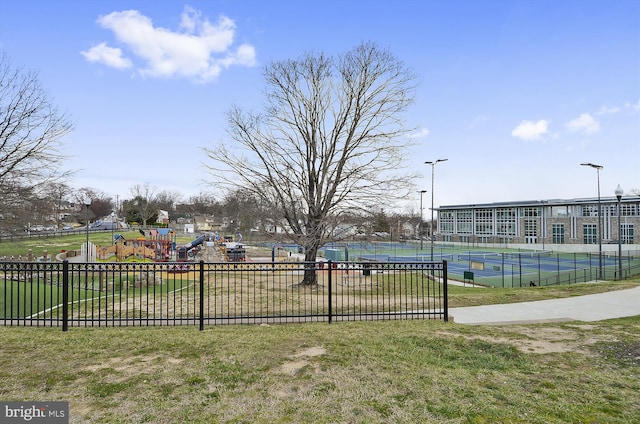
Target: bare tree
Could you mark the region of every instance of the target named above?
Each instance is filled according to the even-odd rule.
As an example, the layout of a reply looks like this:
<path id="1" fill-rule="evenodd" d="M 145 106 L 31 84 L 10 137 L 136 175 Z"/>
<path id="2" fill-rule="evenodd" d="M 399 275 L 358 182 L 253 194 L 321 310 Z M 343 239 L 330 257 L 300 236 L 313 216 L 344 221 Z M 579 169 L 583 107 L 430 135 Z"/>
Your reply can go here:
<path id="1" fill-rule="evenodd" d="M 41 86 L 35 73 L 13 69 L 7 56 L 3 54 L 0 58 L 0 196 L 19 194 L 32 194 L 45 183 L 63 179 L 68 174 L 60 171 L 63 157 L 60 151 L 62 138 L 72 130 L 72 125 L 65 115 L 58 112 Z"/>
<path id="2" fill-rule="evenodd" d="M 177 204 L 176 211 L 178 214 L 191 216 L 200 214 L 203 215 L 220 215 L 222 210 L 222 206 L 212 193 L 202 192 L 197 195 L 191 196 L 185 204 Z"/>
<path id="3" fill-rule="evenodd" d="M 114 210 L 114 202 L 110 195 L 91 187 L 83 187 L 75 191 L 73 195 L 73 199 L 76 206 L 76 218 L 78 222 L 83 222 L 87 225 L 91 219 L 97 220 L 107 216 Z M 87 201 L 89 201 L 89 205 L 85 206 Z"/>
<path id="4" fill-rule="evenodd" d="M 263 220 L 268 213 L 268 210 L 264 210 L 260 202 L 260 198 L 252 191 L 244 189 L 240 189 L 229 193 L 223 200 L 224 212 L 225 216 L 230 220 L 231 229 L 237 232 L 244 233 L 248 232 Z"/>
<path id="5" fill-rule="evenodd" d="M 46 195 L 49 213 L 55 222 L 55 226 L 59 229 L 62 217 L 63 202 L 66 196 L 71 193 L 71 188 L 66 184 L 57 182 L 53 182 L 48 184 L 40 191 Z"/>
<path id="6" fill-rule="evenodd" d="M 174 211 L 177 203 L 181 200 L 182 196 L 180 192 L 174 191 L 164 190 L 157 193 L 155 197 L 155 201 L 158 208 L 169 212 Z"/>
<path id="7" fill-rule="evenodd" d="M 371 43 L 364 43 L 337 57 L 307 54 L 298 59 L 273 63 L 265 68 L 267 106 L 262 114 L 244 112 L 237 106 L 228 111 L 229 136 L 238 146 L 204 147 L 204 153 L 214 162 L 207 168 L 221 186 L 231 189 L 243 187 L 257 195 L 279 214 L 293 241 L 305 246 L 305 261 L 315 261 L 318 249 L 331 238 L 333 223 L 339 222 L 340 214 L 366 204 L 386 204 L 404 196 L 411 186 L 412 175 L 408 175 L 403 166 L 403 156 L 410 141 L 400 116 L 413 101 L 415 75 L 393 55 Z M 315 269 L 309 265 L 301 284 L 317 285 Z"/>
<path id="8" fill-rule="evenodd" d="M 146 182 L 144 185 L 135 184 L 130 190 L 133 197 L 130 201 L 126 201 L 125 203 L 128 214 L 135 213 L 142 222 L 143 227 L 146 227 L 147 221 L 157 215 L 158 210 L 157 195 L 156 189 Z"/>

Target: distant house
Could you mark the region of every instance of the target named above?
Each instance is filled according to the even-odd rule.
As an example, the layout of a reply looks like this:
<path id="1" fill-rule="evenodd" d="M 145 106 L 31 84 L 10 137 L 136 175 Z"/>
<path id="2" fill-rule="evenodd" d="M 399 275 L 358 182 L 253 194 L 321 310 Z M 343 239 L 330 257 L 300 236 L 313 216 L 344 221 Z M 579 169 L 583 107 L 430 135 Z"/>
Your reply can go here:
<path id="1" fill-rule="evenodd" d="M 158 214 L 157 218 L 156 223 L 161 224 L 168 224 L 169 222 L 169 215 L 168 211 L 160 210 L 158 210 Z"/>
<path id="2" fill-rule="evenodd" d="M 351 224 L 339 224 L 332 230 L 332 234 L 335 238 L 340 239 L 350 238 L 356 236 L 358 233 L 358 226 Z"/>
<path id="3" fill-rule="evenodd" d="M 406 222 L 401 223 L 400 230 L 400 235 L 406 238 L 410 238 L 416 236 L 417 236 L 416 227 L 415 225 L 410 222 L 404 221 Z"/>
<path id="4" fill-rule="evenodd" d="M 207 216 L 197 215 L 193 218 L 197 231 L 202 232 L 209 232 L 220 231 L 222 226 L 220 223 L 216 222 L 213 216 Z"/>

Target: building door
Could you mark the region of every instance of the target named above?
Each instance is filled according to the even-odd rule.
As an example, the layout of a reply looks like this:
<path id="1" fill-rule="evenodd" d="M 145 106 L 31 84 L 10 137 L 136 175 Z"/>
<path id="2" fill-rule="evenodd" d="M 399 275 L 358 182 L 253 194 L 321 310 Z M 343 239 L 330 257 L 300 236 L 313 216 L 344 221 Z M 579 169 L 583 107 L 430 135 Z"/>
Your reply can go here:
<path id="1" fill-rule="evenodd" d="M 525 219 L 524 223 L 525 227 L 525 244 L 533 244 L 537 243 L 538 237 L 538 224 L 537 219 Z"/>

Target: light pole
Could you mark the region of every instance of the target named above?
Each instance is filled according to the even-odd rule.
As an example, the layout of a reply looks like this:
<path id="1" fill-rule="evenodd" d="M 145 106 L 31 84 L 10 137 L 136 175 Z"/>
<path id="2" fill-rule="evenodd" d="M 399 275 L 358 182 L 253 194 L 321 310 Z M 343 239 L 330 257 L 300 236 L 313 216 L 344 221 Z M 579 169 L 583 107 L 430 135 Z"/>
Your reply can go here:
<path id="1" fill-rule="evenodd" d="M 113 210 L 111 214 L 111 219 L 112 245 L 115 244 L 114 238 L 115 222 L 115 213 Z"/>
<path id="2" fill-rule="evenodd" d="M 420 239 L 420 248 L 422 251 L 423 247 L 423 239 L 421 234 L 421 230 L 423 219 L 423 194 L 427 192 L 426 190 L 421 190 L 420 192 L 419 190 L 420 196 L 420 219 L 418 227 L 418 236 Z"/>
<path id="3" fill-rule="evenodd" d="M 89 207 L 91 204 L 92 199 L 91 198 L 87 196 L 84 200 L 84 204 L 86 207 L 86 239 L 85 256 L 85 260 L 88 264 L 90 255 L 89 252 Z"/>
<path id="4" fill-rule="evenodd" d="M 623 190 L 619 184 L 615 190 L 615 195 L 617 199 L 618 230 L 618 279 L 622 279 L 622 262 L 621 251 L 622 253 L 621 244 L 622 233 L 621 222 L 621 199 L 623 194 Z"/>
<path id="5" fill-rule="evenodd" d="M 587 166 L 596 169 L 597 173 L 597 183 L 598 205 L 598 228 L 599 256 L 599 279 L 602 280 L 604 279 L 603 274 L 602 251 L 602 212 L 601 208 L 600 185 L 600 177 L 599 179 L 600 171 L 603 167 L 603 166 L 592 163 L 581 163 L 580 166 Z"/>
<path id="6" fill-rule="evenodd" d="M 434 233 L 433 229 L 434 221 L 434 172 L 436 163 L 447 161 L 449 159 L 438 159 L 435 161 L 426 161 L 425 164 L 430 164 L 432 168 L 431 189 L 432 187 L 431 194 L 431 221 L 430 225 L 431 231 L 430 230 L 431 248 L 431 261 L 435 260 L 434 259 Z"/>
<path id="7" fill-rule="evenodd" d="M 541 201 L 541 206 L 542 204 L 541 211 L 541 226 L 540 231 L 542 242 L 542 249 L 544 252 L 545 248 L 545 238 L 546 230 L 545 209 L 545 201 Z"/>

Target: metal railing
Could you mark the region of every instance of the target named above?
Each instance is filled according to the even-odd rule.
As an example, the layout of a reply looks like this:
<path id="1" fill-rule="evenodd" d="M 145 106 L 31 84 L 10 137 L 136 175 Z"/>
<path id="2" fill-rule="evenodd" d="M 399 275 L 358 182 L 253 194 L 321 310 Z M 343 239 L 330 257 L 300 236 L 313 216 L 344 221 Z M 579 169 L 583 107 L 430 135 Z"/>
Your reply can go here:
<path id="1" fill-rule="evenodd" d="M 0 323 L 9 326 L 61 326 L 64 332 L 71 326 L 133 326 L 198 325 L 201 330 L 207 325 L 247 323 L 329 322 L 355 320 L 409 319 L 448 319 L 447 282 L 447 262 L 365 263 L 330 262 L 207 263 L 203 262 L 147 263 L 72 263 L 65 261 L 51 263 L 29 262 L 0 262 Z M 317 283 L 312 285 L 301 284 L 304 274 L 310 270 L 317 276 Z"/>

